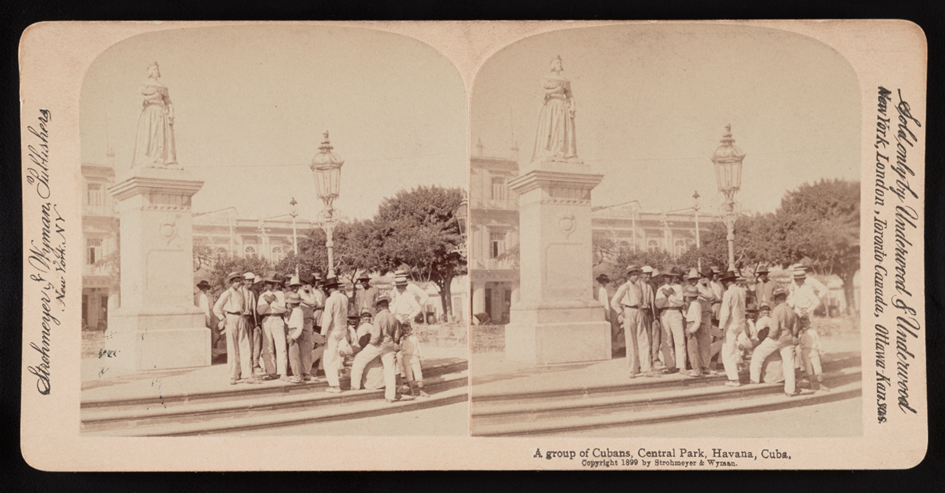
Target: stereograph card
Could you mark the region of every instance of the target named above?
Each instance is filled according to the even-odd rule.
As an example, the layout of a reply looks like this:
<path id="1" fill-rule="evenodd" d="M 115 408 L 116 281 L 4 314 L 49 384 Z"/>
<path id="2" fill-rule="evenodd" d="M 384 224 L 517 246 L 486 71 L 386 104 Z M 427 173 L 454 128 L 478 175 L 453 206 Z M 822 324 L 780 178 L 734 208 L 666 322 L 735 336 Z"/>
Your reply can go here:
<path id="1" fill-rule="evenodd" d="M 21 450 L 27 464 L 48 471 L 330 470 L 633 470 L 906 469 L 922 462 L 928 445 L 924 244 L 927 47 L 923 29 L 905 20 L 824 21 L 582 22 L 56 22 L 31 25 L 20 38 L 20 81 L 23 211 L 23 332 Z"/>

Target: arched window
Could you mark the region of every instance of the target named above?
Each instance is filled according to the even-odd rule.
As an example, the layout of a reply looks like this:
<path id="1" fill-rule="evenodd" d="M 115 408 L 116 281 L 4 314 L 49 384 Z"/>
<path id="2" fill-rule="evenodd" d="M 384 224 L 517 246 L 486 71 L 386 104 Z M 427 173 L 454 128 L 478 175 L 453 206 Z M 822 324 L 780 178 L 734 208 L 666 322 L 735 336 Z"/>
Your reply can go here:
<path id="1" fill-rule="evenodd" d="M 223 247 L 219 247 L 216 249 L 216 253 L 221 254 L 225 254 L 227 253 L 227 249 Z"/>
<path id="2" fill-rule="evenodd" d="M 254 247 L 250 246 L 246 246 L 244 250 L 244 252 L 247 257 L 251 257 L 256 256 L 256 251 Z"/>
<path id="3" fill-rule="evenodd" d="M 272 254 L 273 260 L 278 261 L 282 259 L 283 257 L 283 248 L 280 246 L 274 246 L 272 249 Z"/>
<path id="4" fill-rule="evenodd" d="M 656 240 L 649 240 L 647 244 L 647 248 L 648 252 L 652 252 L 654 253 L 659 252 L 659 242 Z"/>

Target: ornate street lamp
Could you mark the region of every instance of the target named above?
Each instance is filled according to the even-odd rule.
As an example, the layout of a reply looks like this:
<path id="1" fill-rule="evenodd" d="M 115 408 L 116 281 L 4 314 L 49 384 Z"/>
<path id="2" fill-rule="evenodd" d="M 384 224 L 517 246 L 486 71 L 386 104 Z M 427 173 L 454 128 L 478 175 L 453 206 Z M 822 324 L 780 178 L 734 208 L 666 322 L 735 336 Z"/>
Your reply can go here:
<path id="1" fill-rule="evenodd" d="M 718 187 L 725 197 L 725 201 L 720 208 L 720 212 L 727 229 L 727 233 L 729 264 L 729 270 L 735 271 L 734 252 L 734 227 L 739 211 L 739 205 L 734 200 L 734 195 L 740 188 L 742 167 L 742 163 L 745 156 L 741 149 L 735 146 L 731 131 L 731 125 L 729 124 L 721 141 L 722 145 L 717 148 L 713 155 L 712 160 L 715 167 Z"/>
<path id="2" fill-rule="evenodd" d="M 297 208 L 297 202 L 292 196 L 290 203 L 290 216 L 292 217 L 293 237 L 293 248 L 294 254 L 296 258 L 295 275 L 298 276 L 299 272 L 298 257 L 297 238 L 296 219 L 298 215 Z"/>
<path id="3" fill-rule="evenodd" d="M 315 178 L 317 196 L 324 202 L 325 206 L 320 214 L 320 224 L 326 233 L 326 245 L 328 257 L 328 277 L 334 277 L 333 262 L 333 245 L 332 232 L 336 222 L 333 215 L 333 201 L 339 196 L 340 186 L 340 172 L 344 161 L 338 154 L 331 152 L 333 148 L 330 143 L 328 130 L 324 134 L 324 140 L 319 147 L 319 151 L 314 157 L 310 166 Z"/>

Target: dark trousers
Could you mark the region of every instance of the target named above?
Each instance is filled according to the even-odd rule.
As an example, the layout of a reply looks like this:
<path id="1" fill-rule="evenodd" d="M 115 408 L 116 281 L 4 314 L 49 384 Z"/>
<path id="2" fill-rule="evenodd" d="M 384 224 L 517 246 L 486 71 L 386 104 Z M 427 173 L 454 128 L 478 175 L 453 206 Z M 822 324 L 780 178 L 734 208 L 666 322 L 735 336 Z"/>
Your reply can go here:
<path id="1" fill-rule="evenodd" d="M 705 329 L 701 328 L 694 334 L 687 332 L 686 335 L 686 347 L 690 365 L 693 371 L 701 373 L 702 369 L 701 356 L 699 342 L 699 332 Z"/>

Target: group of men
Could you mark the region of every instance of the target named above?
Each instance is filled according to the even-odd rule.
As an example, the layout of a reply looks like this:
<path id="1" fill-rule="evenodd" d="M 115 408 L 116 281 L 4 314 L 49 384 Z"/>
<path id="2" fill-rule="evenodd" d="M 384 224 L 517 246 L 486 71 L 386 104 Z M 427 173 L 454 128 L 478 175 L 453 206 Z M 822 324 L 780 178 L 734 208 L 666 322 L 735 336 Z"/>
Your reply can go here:
<path id="1" fill-rule="evenodd" d="M 818 333 L 810 327 L 813 313 L 820 305 L 825 290 L 822 284 L 807 275 L 804 266 L 794 265 L 792 282 L 784 287 L 770 279 L 767 267 L 761 266 L 755 272 L 756 282 L 750 284 L 741 273 L 730 271 L 723 273 L 716 268 L 691 269 L 686 276 L 677 266 L 667 266 L 661 273 L 649 266 L 630 265 L 626 271 L 627 280 L 611 295 L 607 288 L 610 280 L 604 273 L 596 278 L 600 286 L 598 298 L 604 305 L 605 317 L 611 323 L 614 352 L 625 347 L 631 378 L 688 371 L 687 376 L 698 377 L 716 374 L 714 359 L 717 355 L 723 366 L 728 386 L 740 387 L 739 367 L 748 366 L 751 383 L 761 383 L 762 372 L 766 373 L 765 381 L 785 381 L 785 394 L 792 396 L 798 394 L 794 370 L 797 365 L 809 379 L 812 390 L 824 390 Z"/>
<path id="2" fill-rule="evenodd" d="M 205 280 L 198 284 L 197 305 L 203 310 L 216 347 L 220 338 L 225 340 L 230 385 L 240 383 L 257 384 L 263 381 L 278 379 L 295 384 L 319 381 L 315 374 L 319 367 L 324 369 L 328 393 L 342 393 L 340 378 L 347 362 L 351 367 L 351 390 L 362 389 L 366 367 L 382 366 L 385 399 L 390 402 L 428 396 L 423 390 L 419 342 L 411 330 L 411 323 L 421 312 L 427 296 L 419 287 L 408 283 L 406 273 L 398 270 L 395 274 L 395 288 L 388 293 L 381 293 L 366 274 L 361 274 L 350 300 L 335 276 L 323 279 L 317 272 L 304 282 L 297 276 L 288 277 L 274 274 L 262 279 L 253 273 L 233 272 L 226 277 L 227 288 L 210 308 L 210 285 Z M 399 389 L 396 382 L 398 372 L 404 375 L 406 385 Z"/>

